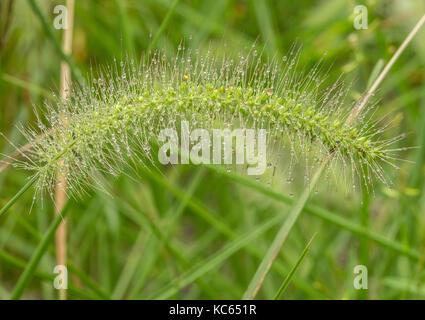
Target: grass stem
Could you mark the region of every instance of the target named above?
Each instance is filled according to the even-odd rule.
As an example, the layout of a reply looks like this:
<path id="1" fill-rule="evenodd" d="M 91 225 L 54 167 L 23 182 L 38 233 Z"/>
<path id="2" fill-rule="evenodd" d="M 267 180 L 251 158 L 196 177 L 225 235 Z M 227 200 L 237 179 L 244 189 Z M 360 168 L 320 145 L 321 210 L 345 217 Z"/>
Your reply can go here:
<path id="1" fill-rule="evenodd" d="M 314 234 L 313 236 L 307 244 L 297 261 L 283 282 L 281 286 L 276 294 L 274 298 L 274 300 L 279 300 L 282 295 L 288 286 L 295 273 L 301 264 L 308 252 L 310 248 L 312 242 L 315 236 Z"/>

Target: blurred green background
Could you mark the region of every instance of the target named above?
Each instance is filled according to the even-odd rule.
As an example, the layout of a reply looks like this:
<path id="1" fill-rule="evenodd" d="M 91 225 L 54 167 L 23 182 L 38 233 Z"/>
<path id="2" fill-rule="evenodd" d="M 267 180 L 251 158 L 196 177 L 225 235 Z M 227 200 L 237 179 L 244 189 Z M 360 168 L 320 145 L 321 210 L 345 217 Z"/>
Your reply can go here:
<path id="1" fill-rule="evenodd" d="M 270 188 L 264 182 L 240 181 L 232 175 L 222 175 L 208 168 L 193 166 L 179 166 L 162 171 L 141 171 L 142 179 L 134 181 L 124 176 L 110 180 L 113 197 L 94 190 L 83 199 L 70 202 L 68 217 L 69 299 L 107 298 L 146 299 L 155 297 L 182 299 L 240 299 L 277 231 L 277 224 L 243 246 L 239 236 L 256 231 L 262 223 L 288 211 L 290 207 L 279 195 L 299 194 L 303 186 L 287 186 L 277 183 Z M 283 246 L 257 297 L 268 300 L 273 297 L 312 236 L 316 234 L 308 254 L 301 264 L 282 298 L 287 299 L 420 299 L 425 297 L 424 247 L 425 239 L 424 175 L 425 109 L 425 30 L 422 30 L 394 66 L 375 97 L 378 109 L 376 117 L 389 116 L 398 124 L 394 131 L 410 133 L 399 145 L 419 147 L 402 153 L 401 157 L 415 163 L 399 163 L 401 170 L 385 169 L 395 185 L 390 189 L 376 181 L 373 195 L 339 185 L 337 181 L 323 182 L 318 194 L 314 194 Z M 235 52 L 243 51 L 255 41 L 260 45 L 266 44 L 267 55 L 285 55 L 296 41 L 303 46 L 300 65 L 307 68 L 325 56 L 325 63 L 330 66 L 328 80 L 334 81 L 343 73 L 348 82 L 354 81 L 349 99 L 357 99 L 366 89 L 374 67 L 387 61 L 425 10 L 424 0 L 387 0 L 377 1 L 323 0 L 274 1 L 250 0 L 182 1 L 166 0 L 123 1 L 119 0 L 76 0 L 72 59 L 83 76 L 126 55 L 138 57 L 147 49 L 167 15 L 169 19 L 155 45 L 172 55 L 183 38 L 189 47 L 212 50 L 220 55 L 224 43 Z M 43 101 L 58 93 L 61 60 L 51 39 L 26 0 L 2 0 L 0 17 L 0 131 L 17 145 L 26 144 L 17 124 L 35 124 L 34 107 L 42 111 Z M 51 201 L 37 201 L 31 211 L 33 193 L 30 189 L 0 220 L 0 298 L 7 299 L 54 217 Z M 54 244 L 50 243 L 22 298 L 55 299 L 58 293 L 52 285 L 55 262 Z M 4 205 L 25 183 L 29 173 L 10 167 L 0 174 L 0 206 Z M 364 4 L 368 9 L 368 29 L 357 30 L 353 28 L 354 6 Z M 368 290 L 356 290 L 353 285 L 355 265 L 365 265 L 368 269 Z M 57 0 L 38 0 L 38 4 L 48 24 L 53 27 L 54 7 L 65 2 Z M 0 141 L 1 154 L 10 155 L 14 149 L 3 137 Z M 61 31 L 53 29 L 56 40 L 60 43 Z"/>

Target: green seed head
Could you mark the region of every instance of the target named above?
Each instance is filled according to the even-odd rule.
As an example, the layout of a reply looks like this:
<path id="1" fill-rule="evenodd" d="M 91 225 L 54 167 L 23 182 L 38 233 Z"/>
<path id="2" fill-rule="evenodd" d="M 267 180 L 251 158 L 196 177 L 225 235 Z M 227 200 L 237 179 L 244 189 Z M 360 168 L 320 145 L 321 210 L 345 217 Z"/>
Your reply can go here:
<path id="1" fill-rule="evenodd" d="M 332 164 L 339 163 L 354 175 L 369 178 L 373 175 L 386 182 L 381 166 L 382 162 L 392 162 L 394 152 L 388 149 L 390 142 L 375 139 L 382 130 L 363 119 L 348 125 L 346 121 L 352 108 L 346 103 L 346 91 L 341 80 L 324 89 L 318 65 L 304 75 L 297 74 L 294 70 L 297 54 L 264 63 L 264 57 L 256 55 L 240 56 L 238 60 L 229 58 L 217 59 L 211 55 L 179 51 L 175 58 L 168 59 L 163 52 L 158 51 L 150 54 L 149 64 L 145 58 L 139 65 L 132 60 L 125 62 L 93 77 L 84 89 L 74 89 L 69 100 L 47 106 L 47 111 L 39 122 L 40 132 L 26 130 L 27 135 L 32 147 L 25 160 L 19 164 L 38 175 L 37 187 L 39 191 L 52 190 L 58 173 L 64 174 L 70 193 L 79 195 L 89 183 L 97 185 L 99 175 L 104 173 L 116 175 L 128 164 L 155 160 L 151 146 L 162 128 L 178 128 L 182 120 L 187 120 L 192 128 L 266 128 L 268 151 L 273 153 L 270 167 L 276 167 L 279 160 L 286 167 L 291 177 L 295 163 L 305 164 L 307 173 L 330 153 L 334 154 Z"/>

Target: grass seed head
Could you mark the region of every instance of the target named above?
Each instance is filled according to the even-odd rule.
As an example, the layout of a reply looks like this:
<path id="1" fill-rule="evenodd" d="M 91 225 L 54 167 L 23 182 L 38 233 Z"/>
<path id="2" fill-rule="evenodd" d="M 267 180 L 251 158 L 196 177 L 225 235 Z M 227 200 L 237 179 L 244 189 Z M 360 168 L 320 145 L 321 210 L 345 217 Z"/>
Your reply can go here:
<path id="1" fill-rule="evenodd" d="M 354 105 L 347 102 L 347 91 L 341 79 L 325 88 L 321 62 L 306 73 L 297 73 L 298 52 L 294 49 L 289 56 L 278 59 L 266 59 L 253 48 L 247 55 L 239 54 L 237 58 L 227 57 L 217 58 L 209 50 L 205 55 L 180 48 L 174 58 L 168 58 L 163 51 L 153 51 L 138 63 L 131 59 L 117 63 L 92 76 L 85 88 L 74 88 L 68 100 L 54 103 L 47 103 L 45 113 L 38 117 L 38 129 L 26 128 L 25 133 L 32 147 L 18 165 L 32 171 L 38 176 L 37 191 L 52 191 L 58 174 L 62 171 L 65 176 L 68 193 L 78 196 L 91 184 L 100 188 L 102 173 L 117 175 L 128 165 L 135 163 L 155 162 L 151 144 L 162 128 L 178 128 L 181 121 L 187 120 L 192 128 L 267 128 L 268 158 L 273 157 L 268 166 L 274 174 L 279 161 L 287 167 L 288 181 L 294 180 L 292 171 L 299 163 L 304 165 L 306 183 L 313 168 L 330 153 L 335 154 L 329 166 L 337 164 L 349 175 L 369 180 L 373 176 L 387 182 L 381 163 L 393 163 L 395 151 L 388 147 L 398 139 L 384 140 L 378 138 L 383 130 L 364 114 L 356 121 L 348 125 L 346 121 Z"/>

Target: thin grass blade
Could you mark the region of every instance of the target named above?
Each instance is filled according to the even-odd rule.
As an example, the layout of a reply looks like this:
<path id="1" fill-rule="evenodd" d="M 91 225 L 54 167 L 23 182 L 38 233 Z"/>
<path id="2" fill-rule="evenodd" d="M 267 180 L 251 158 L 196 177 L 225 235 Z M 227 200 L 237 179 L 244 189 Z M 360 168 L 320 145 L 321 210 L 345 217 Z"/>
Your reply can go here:
<path id="1" fill-rule="evenodd" d="M 282 295 L 288 286 L 297 270 L 306 256 L 311 246 L 311 244 L 315 236 L 314 234 L 313 236 L 307 244 L 297 261 L 283 282 L 281 286 L 276 294 L 274 298 L 274 300 L 279 300 Z"/>
<path id="2" fill-rule="evenodd" d="M 30 260 L 26 266 L 13 291 L 11 296 L 11 300 L 16 300 L 20 299 L 25 289 L 33 277 L 39 262 L 47 250 L 55 232 L 61 223 L 64 217 L 66 216 L 68 207 L 69 207 L 69 200 L 62 210 L 60 214 L 57 215 L 47 231 L 38 245 L 33 255 Z"/>

